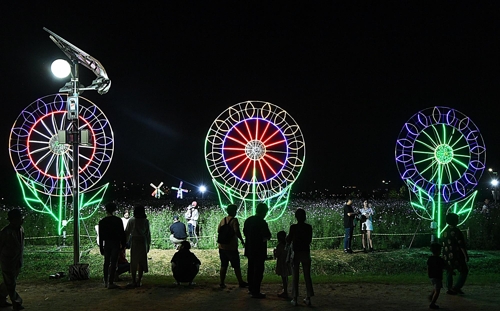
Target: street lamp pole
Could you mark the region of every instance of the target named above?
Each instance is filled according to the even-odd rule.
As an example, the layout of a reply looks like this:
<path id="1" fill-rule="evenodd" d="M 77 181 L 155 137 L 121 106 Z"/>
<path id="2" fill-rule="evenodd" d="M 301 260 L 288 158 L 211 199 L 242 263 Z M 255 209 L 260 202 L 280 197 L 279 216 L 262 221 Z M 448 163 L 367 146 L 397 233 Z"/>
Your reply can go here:
<path id="1" fill-rule="evenodd" d="M 78 98 L 79 94 L 78 85 L 78 62 L 73 62 L 74 71 L 72 79 L 73 89 L 73 94 L 68 99 L 67 107 L 68 111 L 68 117 L 71 121 L 71 132 L 73 155 L 73 191 L 72 193 L 74 217 L 74 265 L 78 264 L 80 260 L 80 219 L 79 196 L 79 136 L 80 138 L 79 129 L 79 115 Z"/>

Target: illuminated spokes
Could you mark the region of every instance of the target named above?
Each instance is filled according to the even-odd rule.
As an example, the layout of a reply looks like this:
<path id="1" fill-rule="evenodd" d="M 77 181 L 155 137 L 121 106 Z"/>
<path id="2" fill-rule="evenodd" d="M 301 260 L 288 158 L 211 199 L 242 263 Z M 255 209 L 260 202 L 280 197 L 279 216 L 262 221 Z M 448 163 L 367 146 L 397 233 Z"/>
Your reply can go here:
<path id="1" fill-rule="evenodd" d="M 260 119 L 247 119 L 235 125 L 227 134 L 222 148 L 224 159 L 229 170 L 237 177 L 242 180 L 249 182 L 263 182 L 274 178 L 284 167 L 287 160 L 287 141 L 280 129 L 273 124 L 266 120 Z"/>
<path id="2" fill-rule="evenodd" d="M 478 182 L 484 170 L 486 159 L 486 147 L 478 129 L 471 120 L 460 112 L 446 107 L 433 107 L 421 111 L 414 115 L 403 127 L 396 144 L 396 162 L 401 176 L 406 183 L 417 185 L 431 197 L 438 195 L 446 202 L 456 201 L 470 194 Z"/>
<path id="3" fill-rule="evenodd" d="M 305 157 L 305 145 L 304 138 L 300 129 L 293 118 L 285 111 L 279 107 L 270 103 L 255 101 L 248 101 L 231 106 L 221 114 L 213 123 L 207 134 L 205 150 L 206 163 L 217 189 L 232 203 L 236 199 L 245 201 L 244 206 L 255 206 L 255 201 L 278 200 L 286 200 L 290 188 L 302 170 Z M 245 217 L 252 214 L 252 211 L 245 211 L 238 215 Z M 280 204 L 274 206 L 284 210 L 286 204 Z"/>
<path id="4" fill-rule="evenodd" d="M 465 139 L 461 133 L 448 125 L 441 124 L 426 128 L 420 135 L 416 138 L 413 153 L 414 162 L 417 170 L 423 178 L 435 184 L 449 184 L 458 179 L 467 171 L 469 161 L 471 157 L 469 147 Z"/>
<path id="5" fill-rule="evenodd" d="M 66 94 L 57 94 L 44 97 L 32 103 L 20 114 L 11 131 L 9 146 L 10 157 L 15 170 L 22 176 L 44 186 L 37 187 L 36 191 L 51 195 L 71 195 L 73 182 L 72 177 L 72 166 L 74 155 L 71 144 L 59 143 L 58 131 L 66 131 L 67 137 L 75 130 L 67 119 L 65 110 Z M 113 153 L 114 142 L 112 129 L 106 117 L 98 107 L 84 98 L 80 97 L 79 130 L 88 130 L 91 139 L 89 145 L 79 145 L 79 181 L 80 191 L 84 192 L 99 181 L 109 166 Z"/>

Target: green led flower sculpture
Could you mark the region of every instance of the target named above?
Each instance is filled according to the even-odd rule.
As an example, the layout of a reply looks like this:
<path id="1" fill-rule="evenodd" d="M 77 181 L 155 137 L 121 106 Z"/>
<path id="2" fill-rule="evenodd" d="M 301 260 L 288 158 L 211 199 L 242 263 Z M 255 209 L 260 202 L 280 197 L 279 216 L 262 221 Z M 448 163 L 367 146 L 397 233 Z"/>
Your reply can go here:
<path id="1" fill-rule="evenodd" d="M 477 127 L 467 116 L 456 110 L 445 107 L 433 107 L 421 111 L 414 115 L 403 127 L 396 143 L 396 163 L 402 178 L 408 186 L 412 199 L 411 203 L 418 215 L 437 224 L 437 237 L 439 237 L 446 227 L 444 220 L 445 213 L 452 212 L 461 216 L 461 224 L 466 220 L 473 208 L 473 203 L 477 193 L 474 189 L 477 185 L 485 167 L 486 150 L 483 139 Z"/>
<path id="2" fill-rule="evenodd" d="M 34 211 L 49 214 L 58 224 L 58 231 L 60 235 L 64 226 L 73 219 L 73 211 L 69 209 L 66 199 L 72 196 L 73 188 L 71 165 L 73 157 L 72 144 L 60 143 L 59 133 L 68 129 L 69 125 L 66 108 L 67 94 L 55 94 L 38 99 L 21 112 L 11 130 L 9 142 L 9 151 L 11 160 L 17 175 L 26 204 Z M 107 184 L 99 187 L 97 184 L 108 168 L 112 159 L 114 143 L 113 132 L 109 122 L 105 115 L 95 104 L 80 96 L 80 112 L 79 116 L 80 130 L 88 130 L 90 138 L 89 143 L 79 147 L 79 197 L 81 220 L 89 217 L 98 208 L 107 188 Z"/>
<path id="3" fill-rule="evenodd" d="M 279 219 L 285 211 L 288 201 L 291 188 L 302 169 L 305 158 L 305 143 L 301 130 L 294 120 L 288 113 L 277 106 L 270 103 L 257 101 L 246 101 L 230 107 L 217 117 L 208 132 L 206 140 L 205 151 L 206 162 L 223 209 L 228 203 L 240 205 L 238 216 L 244 219 L 254 214 L 257 203 L 262 202 L 266 203 L 270 209 L 266 219 L 270 221 Z"/>

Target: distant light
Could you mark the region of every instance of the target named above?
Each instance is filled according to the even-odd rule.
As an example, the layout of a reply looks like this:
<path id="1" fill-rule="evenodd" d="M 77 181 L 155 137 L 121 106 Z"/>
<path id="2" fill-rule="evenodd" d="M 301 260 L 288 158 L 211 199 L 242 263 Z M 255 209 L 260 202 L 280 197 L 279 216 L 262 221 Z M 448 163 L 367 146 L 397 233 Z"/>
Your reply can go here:
<path id="1" fill-rule="evenodd" d="M 491 172 L 492 172 L 492 168 L 489 168 L 488 171 Z"/>
<path id="2" fill-rule="evenodd" d="M 204 193 L 206 191 L 206 187 L 204 186 L 200 186 L 199 189 L 200 192 Z"/>
<path id="3" fill-rule="evenodd" d="M 64 78 L 68 76 L 71 72 L 71 68 L 69 64 L 66 60 L 61 59 L 57 59 L 52 63 L 51 68 L 52 73 L 58 78 Z"/>
<path id="4" fill-rule="evenodd" d="M 491 182 L 491 185 L 495 187 L 499 184 L 499 181 L 497 179 L 493 179 Z"/>

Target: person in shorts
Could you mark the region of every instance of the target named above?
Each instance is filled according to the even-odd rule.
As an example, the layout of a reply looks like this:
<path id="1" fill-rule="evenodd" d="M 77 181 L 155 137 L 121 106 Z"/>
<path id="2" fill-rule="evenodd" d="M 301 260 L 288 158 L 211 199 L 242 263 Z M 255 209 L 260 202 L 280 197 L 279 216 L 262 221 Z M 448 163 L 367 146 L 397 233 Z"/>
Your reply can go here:
<path id="1" fill-rule="evenodd" d="M 432 254 L 427 261 L 427 268 L 428 276 L 433 286 L 433 290 L 429 296 L 430 303 L 429 308 L 432 309 L 440 309 L 436 302 L 440 294 L 441 289 L 443 286 L 443 270 L 447 268 L 447 264 L 444 259 L 440 257 L 441 253 L 441 245 L 437 243 L 433 243 L 430 247 Z"/>
<path id="2" fill-rule="evenodd" d="M 242 246 L 244 246 L 244 241 L 240 231 L 238 219 L 236 218 L 237 206 L 232 204 L 227 207 L 228 216 L 227 216 L 222 219 L 218 226 L 218 232 L 224 224 L 229 223 L 235 233 L 228 244 L 218 243 L 220 262 L 221 262 L 220 275 L 220 287 L 225 289 L 225 280 L 229 264 L 230 262 L 235 274 L 235 275 L 239 283 L 239 287 L 243 288 L 248 286 L 247 282 L 243 281 L 240 264 L 240 259 L 238 249 L 238 240 L 241 241 Z"/>

